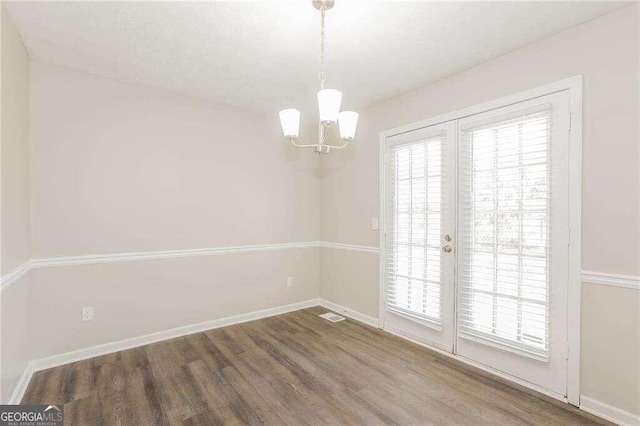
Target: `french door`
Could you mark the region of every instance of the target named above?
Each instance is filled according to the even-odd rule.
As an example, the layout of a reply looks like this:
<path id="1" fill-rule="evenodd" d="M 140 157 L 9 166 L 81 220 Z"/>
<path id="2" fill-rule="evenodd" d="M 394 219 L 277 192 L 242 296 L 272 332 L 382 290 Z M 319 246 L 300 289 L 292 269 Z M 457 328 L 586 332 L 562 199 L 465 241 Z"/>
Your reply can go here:
<path id="1" fill-rule="evenodd" d="M 567 387 L 568 228 L 569 180 L 568 138 L 570 122 L 568 90 L 385 138 L 384 202 L 383 327 L 538 386 L 563 397 Z"/>
<path id="2" fill-rule="evenodd" d="M 444 240 L 453 238 L 455 230 L 455 171 L 456 153 L 455 149 L 456 123 L 451 122 L 387 138 L 385 149 L 385 163 L 387 187 L 385 191 L 386 242 L 385 269 L 385 306 L 384 327 L 392 331 L 398 332 L 446 351 L 453 350 L 454 332 L 454 277 L 455 259 L 452 253 L 442 249 Z"/>

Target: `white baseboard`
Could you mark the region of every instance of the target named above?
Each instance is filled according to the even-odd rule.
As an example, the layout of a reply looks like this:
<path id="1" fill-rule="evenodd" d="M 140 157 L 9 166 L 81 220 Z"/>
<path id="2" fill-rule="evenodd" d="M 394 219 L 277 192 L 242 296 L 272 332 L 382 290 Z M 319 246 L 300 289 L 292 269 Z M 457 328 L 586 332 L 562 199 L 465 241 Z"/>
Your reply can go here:
<path id="1" fill-rule="evenodd" d="M 584 411 L 620 425 L 631 425 L 636 426 L 640 425 L 640 416 L 620 409 L 592 398 L 582 395 L 580 396 L 580 408 Z"/>
<path id="2" fill-rule="evenodd" d="M 31 361 L 27 365 L 7 404 L 19 404 L 25 393 L 32 377 L 35 372 L 78 361 L 125 350 L 157 342 L 213 329 L 260 319 L 282 314 L 319 305 L 370 326 L 379 328 L 380 324 L 378 319 L 324 299 L 311 299 L 305 301 L 204 322 L 185 326 L 114 342 L 95 346 Z M 640 425 L 640 416 L 620 409 L 585 396 L 581 396 L 580 409 L 592 414 L 620 425 Z M 542 391 L 530 384 L 504 375 L 477 364 L 416 341 L 403 335 L 387 331 L 447 356 L 508 379 L 537 391 Z M 567 400 L 543 391 L 541 392 L 566 402 Z"/>
<path id="3" fill-rule="evenodd" d="M 359 312 L 338 304 L 329 301 L 324 299 L 320 299 L 319 304 L 325 308 L 336 312 L 352 319 L 356 320 L 365 324 L 376 328 L 380 328 L 380 324 L 378 318 L 373 317 Z"/>
<path id="4" fill-rule="evenodd" d="M 35 372 L 74 362 L 133 348 L 157 342 L 213 329 L 269 317 L 320 305 L 321 299 L 310 299 L 305 301 L 223 318 L 175 328 L 119 341 L 104 344 L 30 361 L 27 366 L 10 399 L 7 404 L 19 404 L 23 397 L 29 382 Z"/>
<path id="5" fill-rule="evenodd" d="M 27 389 L 29 383 L 34 373 L 32 361 L 27 363 L 24 371 L 13 392 L 6 404 L 13 404 L 11 405 L 19 404 Z"/>

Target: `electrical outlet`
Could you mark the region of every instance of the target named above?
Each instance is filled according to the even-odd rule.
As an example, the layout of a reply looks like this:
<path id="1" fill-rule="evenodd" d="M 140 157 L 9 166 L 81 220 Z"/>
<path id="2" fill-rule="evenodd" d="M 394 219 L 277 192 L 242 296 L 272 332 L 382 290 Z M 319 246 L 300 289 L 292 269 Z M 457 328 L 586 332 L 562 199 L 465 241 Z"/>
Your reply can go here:
<path id="1" fill-rule="evenodd" d="M 288 288 L 293 287 L 293 277 L 288 277 L 287 280 L 287 286 Z"/>
<path id="2" fill-rule="evenodd" d="M 93 320 L 94 315 L 93 311 L 93 307 L 83 307 L 82 310 L 82 321 L 89 321 Z"/>
<path id="3" fill-rule="evenodd" d="M 378 230 L 379 228 L 379 222 L 378 218 L 372 218 L 371 223 L 371 229 L 374 230 Z"/>

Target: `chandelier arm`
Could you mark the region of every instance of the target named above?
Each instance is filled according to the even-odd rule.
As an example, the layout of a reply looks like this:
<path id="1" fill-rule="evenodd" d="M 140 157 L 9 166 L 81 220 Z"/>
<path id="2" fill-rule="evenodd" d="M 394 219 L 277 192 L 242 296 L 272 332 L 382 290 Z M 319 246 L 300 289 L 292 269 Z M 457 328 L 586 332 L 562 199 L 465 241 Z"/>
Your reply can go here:
<path id="1" fill-rule="evenodd" d="M 332 149 L 342 149 L 347 147 L 349 142 L 348 140 L 341 145 L 335 145 L 327 144 L 323 145 L 326 146 Z"/>
<path id="2" fill-rule="evenodd" d="M 295 142 L 296 138 L 288 138 L 290 143 L 295 146 L 301 148 L 312 148 L 318 146 L 318 144 L 299 144 Z"/>

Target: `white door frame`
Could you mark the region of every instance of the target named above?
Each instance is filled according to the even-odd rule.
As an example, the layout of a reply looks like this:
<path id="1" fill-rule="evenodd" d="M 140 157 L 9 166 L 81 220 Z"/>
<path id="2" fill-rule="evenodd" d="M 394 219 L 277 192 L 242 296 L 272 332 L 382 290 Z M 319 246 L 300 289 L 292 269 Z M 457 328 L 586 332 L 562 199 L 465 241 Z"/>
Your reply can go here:
<path id="1" fill-rule="evenodd" d="M 379 240 L 379 317 L 382 321 L 384 308 L 385 244 L 385 180 L 384 165 L 385 141 L 388 137 L 477 114 L 483 112 L 566 90 L 569 90 L 571 120 L 569 142 L 569 227 L 570 242 L 569 246 L 568 319 L 568 333 L 567 398 L 552 394 L 550 396 L 566 401 L 572 405 L 579 406 L 580 398 L 580 334 L 581 309 L 581 213 L 582 191 L 582 75 L 576 76 L 494 100 L 381 132 L 379 138 L 379 192 L 380 196 L 379 215 L 380 219 Z M 462 358 L 452 355 L 461 361 L 465 362 Z M 527 382 L 518 381 L 528 387 Z M 537 390 L 536 386 L 529 386 Z"/>

